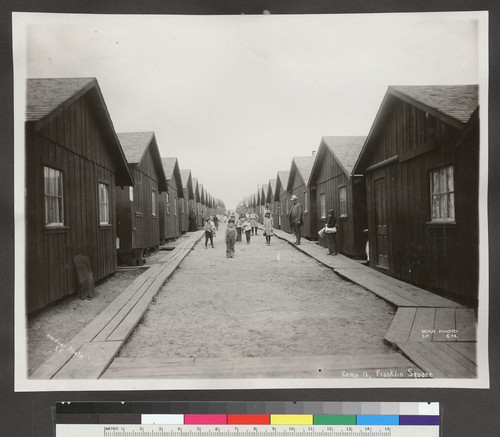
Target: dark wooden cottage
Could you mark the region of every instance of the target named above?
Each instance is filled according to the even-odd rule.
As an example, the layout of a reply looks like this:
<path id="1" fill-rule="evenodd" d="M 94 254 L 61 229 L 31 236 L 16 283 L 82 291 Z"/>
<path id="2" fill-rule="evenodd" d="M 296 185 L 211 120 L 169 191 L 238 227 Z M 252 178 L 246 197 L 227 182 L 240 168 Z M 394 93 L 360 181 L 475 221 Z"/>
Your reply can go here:
<path id="1" fill-rule="evenodd" d="M 368 221 L 370 249 L 370 265 L 376 269 L 403 280 L 426 288 L 471 305 L 477 304 L 479 262 L 478 245 L 479 127 L 478 86 L 389 86 L 354 171 L 366 175 Z"/>
<path id="2" fill-rule="evenodd" d="M 162 158 L 162 163 L 167 183 L 167 191 L 160 196 L 160 239 L 162 243 L 170 239 L 174 239 L 180 236 L 180 231 L 178 211 L 178 199 L 183 197 L 183 192 L 181 175 L 177 158 L 172 157 L 168 158 Z"/>
<path id="3" fill-rule="evenodd" d="M 315 156 L 304 156 L 302 157 L 294 157 L 292 161 L 288 182 L 287 189 L 291 196 L 296 195 L 303 208 L 303 225 L 301 228 L 301 235 L 306 238 L 316 240 L 318 236 L 317 231 L 313 233 L 313 228 L 316 229 L 316 218 L 317 214 L 316 205 L 316 196 L 311 196 L 309 182 L 311 171 L 315 160 Z M 289 208 L 292 208 L 290 203 Z M 287 209 L 287 215 L 289 210 Z"/>
<path id="4" fill-rule="evenodd" d="M 25 130 L 26 208 L 26 310 L 30 313 L 75 292 L 77 288 L 74 257 L 78 255 L 88 257 L 94 280 L 100 280 L 116 272 L 116 221 L 114 193 L 115 186 L 131 186 L 133 181 L 96 78 L 67 78 L 63 79 L 28 79 L 27 84 L 27 106 Z"/>
<path id="5" fill-rule="evenodd" d="M 311 233 L 317 235 L 318 230 L 323 228 L 328 218 L 327 213 L 331 208 L 335 211 L 337 222 L 337 250 L 342 253 L 355 258 L 366 258 L 366 242 L 367 236 L 363 229 L 367 229 L 366 208 L 366 192 L 365 183 L 363 178 L 353 174 L 353 169 L 366 139 L 365 136 L 330 136 L 322 138 L 311 173 L 310 180 L 311 196 L 315 196 L 315 201 L 317 208 L 316 221 L 312 225 Z M 327 247 L 327 238 L 318 239 L 322 246 Z"/>
<path id="6" fill-rule="evenodd" d="M 201 226 L 201 219 L 199 211 L 199 202 L 200 194 L 199 190 L 198 179 L 196 178 L 192 178 L 193 192 L 193 199 L 190 199 L 189 206 L 189 212 L 194 209 L 196 216 L 196 220 L 197 226 Z"/>
<path id="7" fill-rule="evenodd" d="M 273 221 L 276 227 L 277 223 L 276 221 L 275 223 L 275 214 L 277 214 L 277 202 L 275 202 L 275 198 L 274 197 L 276 189 L 276 179 L 270 179 L 269 181 L 268 188 L 266 196 L 266 203 L 269 207 L 270 210 L 273 217 Z"/>
<path id="8" fill-rule="evenodd" d="M 274 224 L 276 228 L 282 229 L 288 233 L 292 232 L 289 224 L 288 217 L 288 213 L 290 206 L 290 194 L 287 190 L 289 175 L 289 171 L 278 171 L 277 176 L 276 188 L 275 197 L 275 201 L 278 205 L 278 210 L 277 215 L 273 216 L 274 220 Z"/>
<path id="9" fill-rule="evenodd" d="M 194 196 L 193 193 L 193 188 L 191 174 L 191 170 L 187 169 L 180 169 L 183 188 L 183 198 L 179 199 L 180 209 L 180 219 L 181 233 L 186 233 L 189 229 L 189 207 L 190 201 L 192 201 Z"/>
<path id="10" fill-rule="evenodd" d="M 129 132 L 117 134 L 126 157 L 130 171 L 135 181 L 133 188 L 115 188 L 117 207 L 117 233 L 118 237 L 117 248 L 118 261 L 120 264 L 133 265 L 141 264 L 143 260 L 143 254 L 150 249 L 158 247 L 160 243 L 159 200 L 161 192 L 167 192 L 167 184 L 159 150 L 154 132 Z"/>

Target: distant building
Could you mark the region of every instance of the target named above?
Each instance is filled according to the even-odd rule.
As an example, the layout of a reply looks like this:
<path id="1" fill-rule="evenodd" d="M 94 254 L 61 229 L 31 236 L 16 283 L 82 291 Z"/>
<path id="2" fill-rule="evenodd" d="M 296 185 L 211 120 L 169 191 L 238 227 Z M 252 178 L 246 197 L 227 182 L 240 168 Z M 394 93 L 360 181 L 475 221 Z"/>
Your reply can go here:
<path id="1" fill-rule="evenodd" d="M 288 212 L 290 208 L 290 193 L 288 193 L 287 189 L 289 177 L 289 171 L 278 171 L 277 176 L 276 188 L 275 197 L 275 202 L 278 203 L 278 213 L 274 216 L 274 220 L 275 226 L 291 234 L 292 230 L 289 224 L 288 216 Z"/>
<path id="2" fill-rule="evenodd" d="M 180 209 L 179 213 L 180 221 L 180 228 L 182 233 L 188 232 L 189 224 L 188 216 L 189 214 L 189 204 L 194 198 L 193 188 L 191 174 L 191 170 L 187 169 L 180 169 L 183 188 L 183 198 L 179 200 Z"/>
<path id="3" fill-rule="evenodd" d="M 287 189 L 291 196 L 296 195 L 303 208 L 303 225 L 301 228 L 301 235 L 309 239 L 317 239 L 317 231 L 313 233 L 313 226 L 316 230 L 316 200 L 315 196 L 311 197 L 309 182 L 311 171 L 315 160 L 315 156 L 293 157 L 290 170 Z M 288 215 L 291 206 L 290 204 L 286 211 Z"/>
<path id="4" fill-rule="evenodd" d="M 167 191 L 160 196 L 160 239 L 162 243 L 170 239 L 176 238 L 180 236 L 180 227 L 178 211 L 179 197 L 183 199 L 183 188 L 181 175 L 177 158 L 172 157 L 168 158 L 162 158 L 162 163 L 167 182 Z"/>

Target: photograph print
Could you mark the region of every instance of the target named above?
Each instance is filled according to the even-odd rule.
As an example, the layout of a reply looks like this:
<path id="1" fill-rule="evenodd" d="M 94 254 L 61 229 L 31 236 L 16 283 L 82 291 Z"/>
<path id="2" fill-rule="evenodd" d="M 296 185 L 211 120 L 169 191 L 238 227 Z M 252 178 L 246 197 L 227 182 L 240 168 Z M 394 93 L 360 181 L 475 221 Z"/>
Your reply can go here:
<path id="1" fill-rule="evenodd" d="M 13 13 L 15 152 L 16 284 L 15 289 L 16 391 L 251 388 L 418 387 L 488 388 L 488 232 L 487 225 L 488 13 L 477 12 L 329 15 L 106 15 Z"/>

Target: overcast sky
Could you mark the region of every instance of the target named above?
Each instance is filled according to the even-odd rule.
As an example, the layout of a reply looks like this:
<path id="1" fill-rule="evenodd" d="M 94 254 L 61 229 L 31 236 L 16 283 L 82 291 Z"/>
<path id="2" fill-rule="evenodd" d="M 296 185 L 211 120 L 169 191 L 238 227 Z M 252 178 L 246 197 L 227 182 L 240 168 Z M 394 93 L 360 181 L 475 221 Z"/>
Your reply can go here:
<path id="1" fill-rule="evenodd" d="M 154 131 L 163 157 L 178 157 L 181 169 L 189 169 L 214 197 L 221 198 L 231 210 L 244 197 L 257 191 L 257 186 L 265 184 L 281 170 L 289 170 L 292 157 L 309 155 L 318 148 L 322 136 L 349 135 L 367 135 L 386 91 L 389 85 L 479 84 L 483 69 L 478 53 L 479 44 L 477 15 L 459 14 L 292 15 L 240 16 L 132 16 L 45 14 L 24 14 L 15 20 L 14 30 L 25 34 L 25 46 L 15 46 L 15 66 L 26 62 L 26 77 L 96 77 L 117 132 Z"/>

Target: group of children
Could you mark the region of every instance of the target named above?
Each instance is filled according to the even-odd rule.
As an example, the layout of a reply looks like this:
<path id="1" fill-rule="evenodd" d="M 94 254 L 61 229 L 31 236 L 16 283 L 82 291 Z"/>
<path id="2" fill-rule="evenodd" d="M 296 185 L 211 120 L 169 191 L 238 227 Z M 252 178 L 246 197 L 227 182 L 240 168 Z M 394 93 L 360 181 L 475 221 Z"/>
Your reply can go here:
<path id="1" fill-rule="evenodd" d="M 235 253 L 234 249 L 235 245 L 235 242 L 242 242 L 242 234 L 244 231 L 247 244 L 250 244 L 251 235 L 258 235 L 257 232 L 258 229 L 251 216 L 247 217 L 242 216 L 235 219 L 234 214 L 229 219 L 225 235 L 226 247 L 226 258 L 233 258 Z M 270 245 L 272 235 L 274 235 L 273 226 L 273 219 L 270 211 L 266 210 L 264 214 L 263 227 L 264 235 L 266 238 L 266 244 Z"/>

